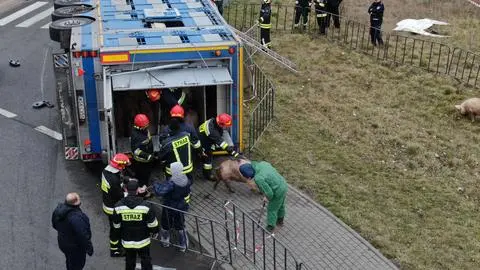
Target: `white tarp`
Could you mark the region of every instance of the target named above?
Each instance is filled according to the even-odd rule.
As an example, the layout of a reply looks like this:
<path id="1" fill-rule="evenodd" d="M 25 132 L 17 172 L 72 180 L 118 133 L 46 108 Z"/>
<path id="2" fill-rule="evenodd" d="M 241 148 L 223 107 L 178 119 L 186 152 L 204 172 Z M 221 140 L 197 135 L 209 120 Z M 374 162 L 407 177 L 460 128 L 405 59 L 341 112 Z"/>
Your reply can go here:
<path id="1" fill-rule="evenodd" d="M 424 18 L 426 19 L 405 19 L 397 23 L 397 27 L 392 30 L 397 31 L 403 31 L 410 32 L 422 35 L 436 37 L 447 37 L 449 36 L 440 35 L 431 33 L 426 30 L 428 29 L 434 25 L 448 25 L 448 23 L 440 21 Z"/>

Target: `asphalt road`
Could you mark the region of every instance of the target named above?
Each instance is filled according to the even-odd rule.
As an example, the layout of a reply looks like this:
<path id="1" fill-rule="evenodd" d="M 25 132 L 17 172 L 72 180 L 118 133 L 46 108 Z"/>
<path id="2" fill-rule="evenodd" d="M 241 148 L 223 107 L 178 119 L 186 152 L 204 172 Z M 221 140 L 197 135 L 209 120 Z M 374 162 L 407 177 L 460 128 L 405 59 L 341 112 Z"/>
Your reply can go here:
<path id="1" fill-rule="evenodd" d="M 82 201 L 82 209 L 90 218 L 93 233 L 94 255 L 87 258 L 86 269 L 121 269 L 125 266 L 123 258 L 110 259 L 108 252 L 108 222 L 101 209 L 101 194 L 98 187 L 99 173 L 88 170 L 80 161 L 64 161 L 62 142 L 33 129 L 42 125 L 60 133 L 59 114 L 56 108 L 32 109 L 32 103 L 42 100 L 46 100 L 56 104 L 52 63 L 50 53 L 59 47 L 57 43 L 50 41 L 47 28 L 40 28 L 49 22 L 50 16 L 46 17 L 29 27 L 15 27 L 21 22 L 51 7 L 51 2 L 34 11 L 8 23 L 1 20 L 36 1 L 0 1 L 0 166 L 1 171 L 0 206 L 1 211 L 0 226 L 0 269 L 64 269 L 64 257 L 57 247 L 56 231 L 51 228 L 51 214 L 57 203 L 63 201 L 66 192 L 75 191 L 80 194 Z M 191 254 L 180 254 L 171 249 L 166 250 L 156 246 L 152 248 L 153 264 L 180 269 L 209 269 L 208 261 Z M 7 62 L 11 59 L 19 59 L 21 66 L 13 69 Z"/>

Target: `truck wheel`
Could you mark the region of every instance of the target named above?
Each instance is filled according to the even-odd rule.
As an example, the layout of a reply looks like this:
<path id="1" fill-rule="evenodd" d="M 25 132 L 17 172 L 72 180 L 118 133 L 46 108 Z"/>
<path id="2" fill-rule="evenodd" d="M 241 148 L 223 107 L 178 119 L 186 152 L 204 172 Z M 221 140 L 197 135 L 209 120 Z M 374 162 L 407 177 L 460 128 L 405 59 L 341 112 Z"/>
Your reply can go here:
<path id="1" fill-rule="evenodd" d="M 94 9 L 93 7 L 85 5 L 81 5 L 77 6 L 70 6 L 59 8 L 53 11 L 51 15 L 52 21 L 54 21 L 65 18 L 70 18 L 76 16 L 78 16 L 82 14 L 90 11 Z"/>
<path id="2" fill-rule="evenodd" d="M 73 6 L 85 4 L 87 1 L 79 0 L 55 0 L 54 3 L 54 9 L 57 9 L 62 7 Z"/>
<path id="3" fill-rule="evenodd" d="M 49 27 L 49 32 L 51 40 L 59 42 L 62 49 L 69 49 L 70 45 L 70 41 L 71 29 L 75 27 L 79 27 L 90 24 L 96 20 L 90 17 L 73 17 L 71 18 L 66 18 L 57 20 L 52 22 Z"/>

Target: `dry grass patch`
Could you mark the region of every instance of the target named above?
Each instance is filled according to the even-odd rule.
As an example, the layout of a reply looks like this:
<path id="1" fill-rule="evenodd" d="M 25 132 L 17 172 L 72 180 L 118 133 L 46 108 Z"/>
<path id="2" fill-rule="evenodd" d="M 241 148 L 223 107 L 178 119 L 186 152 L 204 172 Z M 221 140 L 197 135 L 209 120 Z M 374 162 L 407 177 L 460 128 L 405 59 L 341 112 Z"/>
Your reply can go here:
<path id="1" fill-rule="evenodd" d="M 305 35 L 284 35 L 280 37 L 274 36 L 276 50 L 298 63 L 301 73 L 297 75 L 281 70 L 268 60 L 259 60 L 266 71 L 272 74 L 278 88 L 276 94 L 276 121 L 259 142 L 256 158 L 269 160 L 285 175 L 289 182 L 301 188 L 352 227 L 390 258 L 398 260 L 404 269 L 478 269 L 480 264 L 480 223 L 478 219 L 480 192 L 478 169 L 480 154 L 479 136 L 480 124 L 458 116 L 453 106 L 464 99 L 478 94 L 478 90 L 466 88 L 447 78 L 437 77 L 414 68 L 385 66 L 363 55 L 343 50 L 323 39 L 312 40 Z"/>

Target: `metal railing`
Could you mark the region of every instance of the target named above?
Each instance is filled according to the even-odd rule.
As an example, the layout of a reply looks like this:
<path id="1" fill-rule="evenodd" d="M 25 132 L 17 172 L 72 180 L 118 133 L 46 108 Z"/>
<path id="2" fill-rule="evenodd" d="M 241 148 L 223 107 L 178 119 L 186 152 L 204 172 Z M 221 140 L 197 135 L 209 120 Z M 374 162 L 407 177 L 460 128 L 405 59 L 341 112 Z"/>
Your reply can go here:
<path id="1" fill-rule="evenodd" d="M 252 75 L 252 88 L 253 96 L 256 100 L 256 102 L 250 113 L 249 118 L 248 150 L 249 154 L 257 142 L 274 118 L 274 110 L 275 88 L 274 84 L 258 65 L 252 62 L 252 64 L 248 66 L 248 68 Z"/>
<path id="2" fill-rule="evenodd" d="M 305 265 L 298 262 L 292 253 L 272 234 L 265 229 L 261 225 L 262 212 L 260 212 L 257 218 L 252 217 L 232 201 L 225 201 L 224 207 L 225 211 L 225 218 L 228 230 L 231 231 L 232 252 L 234 255 L 237 253 L 241 254 L 243 258 L 248 260 L 255 269 L 293 269 L 297 270 L 302 269 L 307 269 Z M 246 265 L 239 265 L 244 269 Z M 264 212 L 264 209 L 259 210 Z"/>
<path id="3" fill-rule="evenodd" d="M 189 242 L 187 251 L 196 253 L 210 258 L 214 260 L 214 263 L 225 263 L 232 264 L 232 249 L 229 232 L 225 221 L 218 221 L 169 207 L 154 201 L 150 201 L 156 209 L 157 215 L 159 219 L 162 212 L 166 210 L 167 219 L 168 223 L 172 220 L 170 215 L 181 215 L 185 222 L 185 228 Z M 170 245 L 180 248 L 179 237 L 173 228 L 173 224 L 169 224 L 170 230 Z"/>
<path id="4" fill-rule="evenodd" d="M 414 66 L 439 75 L 448 75 L 471 86 L 480 87 L 480 54 L 431 40 L 427 37 L 419 38 L 405 35 L 401 33 L 380 31 L 384 39 L 384 46 L 373 46 L 370 41 L 370 26 L 344 16 L 338 16 L 340 21 L 340 28 L 335 28 L 331 22 L 326 32 L 326 36 L 329 40 L 353 50 L 359 51 L 380 60 L 398 64 Z M 299 28 L 294 28 L 295 6 L 275 4 L 272 6 L 271 31 L 273 36 L 279 33 L 292 33 L 297 32 L 312 35 L 317 35 L 319 29 L 314 8 L 309 8 L 307 25 L 303 28 L 301 19 Z M 241 30 L 246 30 L 255 25 L 258 20 L 260 8 L 260 4 L 231 2 L 224 12 L 224 18 L 234 27 Z M 338 15 L 330 14 L 332 18 Z"/>

